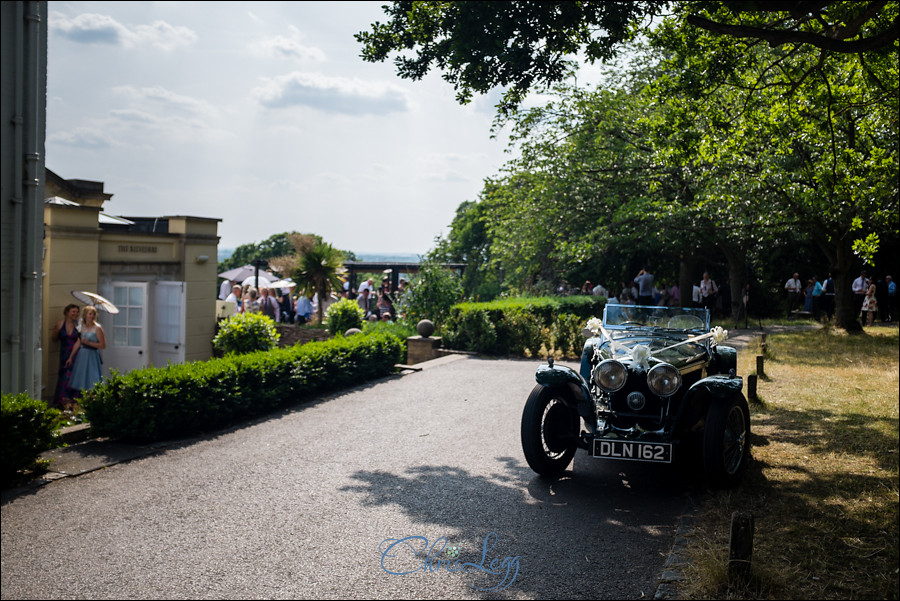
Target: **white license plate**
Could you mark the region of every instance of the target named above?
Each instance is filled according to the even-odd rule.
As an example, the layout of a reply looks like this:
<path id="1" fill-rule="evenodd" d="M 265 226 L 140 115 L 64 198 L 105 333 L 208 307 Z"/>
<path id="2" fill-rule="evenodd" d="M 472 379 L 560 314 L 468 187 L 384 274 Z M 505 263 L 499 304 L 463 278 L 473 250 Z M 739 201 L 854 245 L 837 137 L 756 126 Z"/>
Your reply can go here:
<path id="1" fill-rule="evenodd" d="M 636 461 L 642 461 L 662 463 L 672 463 L 672 445 L 667 443 L 657 443 L 599 439 L 594 439 L 593 456 L 603 458 Z"/>

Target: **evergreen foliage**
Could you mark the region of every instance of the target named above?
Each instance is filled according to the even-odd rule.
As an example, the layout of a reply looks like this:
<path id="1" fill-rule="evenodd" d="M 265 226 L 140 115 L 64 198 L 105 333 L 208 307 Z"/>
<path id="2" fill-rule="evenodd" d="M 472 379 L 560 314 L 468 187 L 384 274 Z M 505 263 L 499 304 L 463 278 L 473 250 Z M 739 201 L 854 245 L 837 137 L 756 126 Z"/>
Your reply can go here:
<path id="1" fill-rule="evenodd" d="M 3 393 L 0 397 L 0 466 L 4 483 L 13 476 L 17 471 L 31 467 L 41 453 L 57 446 L 55 435 L 60 412 L 47 406 L 45 402 L 31 398 L 26 394 L 11 394 Z"/>
<path id="2" fill-rule="evenodd" d="M 82 405 L 93 432 L 100 436 L 137 441 L 165 440 L 214 430 L 253 416 L 259 415 L 327 391 L 390 374 L 400 357 L 402 340 L 384 332 L 309 343 L 289 348 L 229 356 L 208 361 L 137 370 L 124 374 L 114 374 L 83 395 Z"/>

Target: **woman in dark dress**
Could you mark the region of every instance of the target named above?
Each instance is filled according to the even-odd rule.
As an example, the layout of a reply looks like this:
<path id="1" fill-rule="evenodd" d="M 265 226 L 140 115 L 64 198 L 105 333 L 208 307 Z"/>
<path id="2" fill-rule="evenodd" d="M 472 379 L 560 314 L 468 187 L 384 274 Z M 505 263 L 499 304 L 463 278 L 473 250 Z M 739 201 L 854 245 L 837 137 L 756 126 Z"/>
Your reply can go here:
<path id="1" fill-rule="evenodd" d="M 72 364 L 69 360 L 73 349 L 80 336 L 77 326 L 79 314 L 79 307 L 74 304 L 68 304 L 63 311 L 64 318 L 56 323 L 54 327 L 54 337 L 58 339 L 60 343 L 58 378 L 57 388 L 54 397 L 54 403 L 58 408 L 63 408 L 72 403 L 72 396 L 69 386 Z"/>

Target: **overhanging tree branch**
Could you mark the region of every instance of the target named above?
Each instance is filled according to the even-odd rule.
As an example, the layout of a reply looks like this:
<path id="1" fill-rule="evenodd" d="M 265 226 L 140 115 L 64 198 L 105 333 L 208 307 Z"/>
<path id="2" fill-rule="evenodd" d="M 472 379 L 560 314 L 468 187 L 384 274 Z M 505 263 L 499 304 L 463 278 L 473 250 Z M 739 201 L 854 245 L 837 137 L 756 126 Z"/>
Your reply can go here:
<path id="1" fill-rule="evenodd" d="M 816 33 L 790 30 L 775 30 L 752 26 L 723 24 L 695 15 L 689 15 L 686 20 L 690 25 L 698 27 L 714 33 L 739 38 L 755 38 L 767 41 L 771 46 L 775 47 L 787 44 L 809 44 L 821 49 L 841 53 L 856 53 L 874 50 L 890 45 L 900 37 L 900 18 L 895 18 L 892 24 L 887 29 L 880 33 L 870 37 L 847 41 Z"/>

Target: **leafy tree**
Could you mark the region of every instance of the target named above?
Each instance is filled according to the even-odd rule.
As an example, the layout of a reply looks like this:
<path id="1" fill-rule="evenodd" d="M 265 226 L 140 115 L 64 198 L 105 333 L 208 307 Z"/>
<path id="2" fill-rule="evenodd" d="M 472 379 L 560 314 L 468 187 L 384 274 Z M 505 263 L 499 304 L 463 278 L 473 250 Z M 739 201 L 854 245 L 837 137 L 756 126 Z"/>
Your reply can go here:
<path id="1" fill-rule="evenodd" d="M 630 39 L 634 32 L 632 25 L 656 14 L 664 2 L 484 2 L 472 1 L 450 2 L 426 2 L 398 1 L 383 7 L 390 20 L 386 23 L 375 22 L 370 32 L 357 33 L 356 38 L 363 46 L 362 58 L 371 62 L 380 62 L 397 52 L 395 61 L 399 77 L 420 80 L 434 66 L 445 72 L 443 78 L 453 84 L 460 104 L 470 101 L 474 92 L 485 94 L 496 86 L 509 86 L 504 98 L 504 106 L 511 107 L 519 103 L 532 86 L 552 84 L 565 78 L 573 65 L 571 58 L 583 47 L 589 60 L 611 58 L 619 42 Z"/>
<path id="2" fill-rule="evenodd" d="M 432 252 L 436 261 L 467 264 L 462 277 L 462 283 L 465 294 L 477 300 L 490 300 L 499 295 L 501 291 L 502 280 L 491 265 L 491 251 L 492 239 L 487 228 L 487 202 L 466 201 L 459 205 L 447 236 L 436 240 L 436 246 Z"/>
<path id="3" fill-rule="evenodd" d="M 295 231 L 276 234 L 259 243 L 249 243 L 237 247 L 231 257 L 219 263 L 218 270 L 222 272 L 245 265 L 251 264 L 256 260 L 268 261 L 272 259 L 290 255 L 296 251 L 291 239 L 298 236 L 309 236 L 319 242 L 323 241 L 321 236 L 314 234 L 301 234 Z M 355 261 L 357 256 L 351 251 L 343 251 L 346 261 Z M 287 270 L 281 273 L 288 273 Z"/>
<path id="4" fill-rule="evenodd" d="M 768 212 L 762 222 L 778 221 L 816 242 L 827 259 L 836 284 L 836 324 L 853 332 L 861 329 L 854 315 L 850 284 L 860 265 L 853 249 L 876 252 L 879 237 L 898 231 L 898 73 L 897 46 L 860 54 L 826 52 L 809 45 L 772 48 L 755 42 L 722 45 L 719 39 L 703 32 L 662 28 L 655 41 L 673 51 L 672 70 L 680 74 L 663 85 L 694 97 L 697 112 L 718 114 L 720 124 L 706 132 L 703 145 L 709 163 L 732 169 L 718 179 L 720 193 L 730 187 L 745 191 L 738 198 L 761 203 Z M 711 67 L 721 59 L 728 66 L 719 70 Z M 740 202 L 726 204 L 732 210 L 740 208 Z"/>
<path id="5" fill-rule="evenodd" d="M 219 273 L 253 263 L 256 260 L 264 260 L 285 255 L 292 252 L 293 248 L 288 237 L 294 232 L 285 232 L 273 235 L 258 244 L 254 243 L 245 244 L 237 247 L 231 257 L 219 263 Z"/>
<path id="6" fill-rule="evenodd" d="M 416 2 L 405 0 L 383 6 L 389 22 L 374 22 L 370 31 L 357 33 L 356 38 L 362 45 L 362 59 L 381 63 L 393 54 L 398 76 L 418 81 L 434 67 L 443 71 L 443 78 L 455 86 L 459 103 L 470 102 L 473 93 L 485 93 L 497 86 L 508 86 L 499 109 L 506 114 L 517 107 L 530 89 L 548 87 L 568 78 L 574 56 L 581 52 L 587 61 L 608 60 L 616 55 L 622 43 L 632 39 L 639 33 L 652 34 L 653 18 L 665 15 L 673 28 L 719 38 L 720 58 L 729 55 L 733 60 L 719 61 L 708 75 L 727 71 L 739 57 L 735 39 L 780 46 L 811 47 L 826 53 L 877 53 L 894 47 L 899 35 L 897 2 L 879 1 L 874 2 L 785 0 L 763 2 L 698 0 L 678 2 L 647 0 L 628 2 L 547 2 L 525 1 L 487 2 Z"/>
<path id="7" fill-rule="evenodd" d="M 420 263 L 418 272 L 411 279 L 410 284 L 402 296 L 402 311 L 404 315 L 404 320 L 411 324 L 415 324 L 424 319 L 430 320 L 439 328 L 449 315 L 452 305 L 462 300 L 462 288 L 459 276 L 453 271 L 441 265 L 430 256 Z"/>

